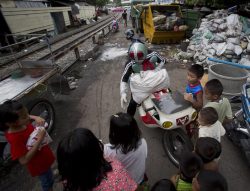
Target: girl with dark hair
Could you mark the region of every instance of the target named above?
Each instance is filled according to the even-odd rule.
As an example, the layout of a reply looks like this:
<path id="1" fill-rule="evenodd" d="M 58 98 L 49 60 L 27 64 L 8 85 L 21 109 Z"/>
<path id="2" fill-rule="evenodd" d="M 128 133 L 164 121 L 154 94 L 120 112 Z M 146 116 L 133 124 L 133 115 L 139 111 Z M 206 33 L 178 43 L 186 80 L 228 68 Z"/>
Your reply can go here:
<path id="1" fill-rule="evenodd" d="M 132 191 L 136 190 L 137 186 L 133 179 L 132 180 L 127 172 L 121 164 L 121 163 L 116 160 L 109 158 L 104 158 L 103 151 L 103 145 L 90 130 L 83 128 L 76 128 L 65 137 L 61 140 L 57 149 L 57 153 L 58 169 L 64 183 L 65 190 L 74 191 L 96 191 L 103 190 L 101 191 L 115 190 L 119 191 L 121 190 Z"/>
<path id="2" fill-rule="evenodd" d="M 54 163 L 55 159 L 54 155 L 51 150 L 47 144 L 43 144 L 46 135 L 46 131 L 44 128 L 40 128 L 37 133 L 35 137 L 35 141 L 29 146 L 28 143 L 36 129 L 31 123 L 31 119 L 35 120 L 36 124 L 40 126 L 46 121 L 38 116 L 33 116 L 29 115 L 27 109 L 20 103 L 16 101 L 9 100 L 0 105 L 0 130 L 5 132 L 5 136 L 10 145 L 11 150 L 11 154 L 12 160 L 19 160 L 20 164 L 26 165 L 32 177 L 38 176 L 40 180 L 42 187 L 43 191 L 52 191 L 53 187 L 54 180 L 52 171 L 51 166 Z"/>
<path id="3" fill-rule="evenodd" d="M 144 178 L 146 162 L 147 154 L 147 144 L 144 138 L 141 138 L 141 133 L 136 121 L 132 116 L 126 113 L 117 113 L 116 115 L 112 115 L 110 119 L 110 128 L 109 137 L 110 143 L 104 145 L 104 155 L 108 157 L 114 157 L 118 159 L 124 166 L 128 171 L 132 178 L 139 184 L 143 182 Z"/>

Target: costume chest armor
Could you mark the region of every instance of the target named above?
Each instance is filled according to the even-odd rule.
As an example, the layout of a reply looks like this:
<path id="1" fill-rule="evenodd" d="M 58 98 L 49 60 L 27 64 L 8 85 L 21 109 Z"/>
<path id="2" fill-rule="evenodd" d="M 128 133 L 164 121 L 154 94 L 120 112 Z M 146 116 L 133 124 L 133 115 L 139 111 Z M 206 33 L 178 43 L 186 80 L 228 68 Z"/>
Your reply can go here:
<path id="1" fill-rule="evenodd" d="M 140 73 L 141 71 L 154 70 L 156 67 L 155 63 L 150 62 L 147 58 L 146 60 L 144 60 L 142 64 L 134 63 L 133 62 L 132 69 L 134 73 Z"/>

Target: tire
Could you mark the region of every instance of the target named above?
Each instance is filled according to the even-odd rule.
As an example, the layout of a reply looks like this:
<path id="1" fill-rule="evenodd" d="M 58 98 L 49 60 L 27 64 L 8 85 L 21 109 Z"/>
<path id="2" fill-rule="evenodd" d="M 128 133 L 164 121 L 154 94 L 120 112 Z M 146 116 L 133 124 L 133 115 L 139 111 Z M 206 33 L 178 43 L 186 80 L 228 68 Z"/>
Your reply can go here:
<path id="1" fill-rule="evenodd" d="M 55 125 L 55 110 L 52 104 L 47 100 L 42 98 L 38 98 L 28 103 L 27 106 L 26 106 L 29 112 L 29 114 L 39 116 L 45 119 L 45 120 L 48 124 L 48 126 L 46 129 L 48 133 L 51 133 Z"/>
<path id="2" fill-rule="evenodd" d="M 180 128 L 172 130 L 168 130 L 164 133 L 163 138 L 163 146 L 166 153 L 171 162 L 177 167 L 179 166 L 179 158 L 183 151 L 193 151 L 193 144 L 190 139 L 184 131 Z"/>

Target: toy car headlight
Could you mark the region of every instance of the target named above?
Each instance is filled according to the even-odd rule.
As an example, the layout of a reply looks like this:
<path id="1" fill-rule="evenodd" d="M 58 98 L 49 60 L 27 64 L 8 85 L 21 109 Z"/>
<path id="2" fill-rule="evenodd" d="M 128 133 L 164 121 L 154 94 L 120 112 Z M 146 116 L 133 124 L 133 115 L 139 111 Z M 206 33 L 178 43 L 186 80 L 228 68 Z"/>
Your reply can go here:
<path id="1" fill-rule="evenodd" d="M 198 114 L 197 111 L 194 111 L 192 114 L 191 119 L 194 120 L 195 120 Z"/>
<path id="2" fill-rule="evenodd" d="M 169 128 L 174 124 L 170 121 L 165 121 L 162 125 L 163 128 Z"/>

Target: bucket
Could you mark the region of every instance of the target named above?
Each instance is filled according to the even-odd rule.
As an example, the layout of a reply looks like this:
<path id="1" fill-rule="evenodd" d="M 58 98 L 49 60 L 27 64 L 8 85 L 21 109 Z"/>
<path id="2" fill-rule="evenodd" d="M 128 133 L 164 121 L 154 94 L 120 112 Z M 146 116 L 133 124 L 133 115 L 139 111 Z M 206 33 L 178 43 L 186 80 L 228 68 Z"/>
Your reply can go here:
<path id="1" fill-rule="evenodd" d="M 224 88 L 223 94 L 227 96 L 233 96 L 240 95 L 241 93 L 241 91 L 242 85 L 246 83 L 248 76 L 248 71 L 244 69 L 235 67 L 230 65 L 222 64 L 216 64 L 214 65 L 210 65 L 209 67 L 208 76 L 208 80 L 215 79 L 219 79 L 222 84 Z"/>

